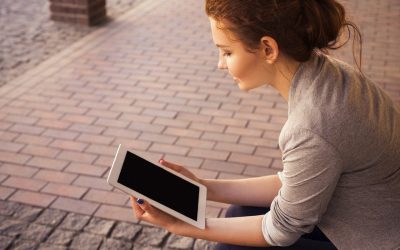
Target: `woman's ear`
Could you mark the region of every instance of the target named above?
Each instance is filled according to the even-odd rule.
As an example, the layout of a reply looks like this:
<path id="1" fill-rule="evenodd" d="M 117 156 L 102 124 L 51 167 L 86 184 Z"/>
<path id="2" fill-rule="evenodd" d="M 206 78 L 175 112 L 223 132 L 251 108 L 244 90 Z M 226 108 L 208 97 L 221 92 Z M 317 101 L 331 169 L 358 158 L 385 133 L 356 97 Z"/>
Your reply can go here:
<path id="1" fill-rule="evenodd" d="M 269 64 L 273 64 L 277 60 L 279 53 L 279 48 L 277 43 L 276 40 L 271 37 L 267 36 L 265 36 L 261 38 L 261 46 L 260 44 L 262 56 L 264 57 L 265 61 Z"/>

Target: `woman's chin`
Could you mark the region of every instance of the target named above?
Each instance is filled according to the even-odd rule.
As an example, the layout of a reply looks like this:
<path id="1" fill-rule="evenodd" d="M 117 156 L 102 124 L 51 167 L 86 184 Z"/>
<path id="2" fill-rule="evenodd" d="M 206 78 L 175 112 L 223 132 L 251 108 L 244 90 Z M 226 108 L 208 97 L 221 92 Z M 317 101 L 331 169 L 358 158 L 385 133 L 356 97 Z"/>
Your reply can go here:
<path id="1" fill-rule="evenodd" d="M 248 91 L 252 89 L 250 86 L 242 83 L 238 83 L 238 86 L 240 90 L 248 92 L 246 91 Z"/>
<path id="2" fill-rule="evenodd" d="M 258 88 L 265 85 L 269 85 L 268 84 L 262 83 L 256 84 L 252 83 L 254 84 L 247 84 L 243 82 L 238 82 L 237 84 L 240 90 L 245 91 L 250 91 L 250 90 Z"/>
<path id="3" fill-rule="evenodd" d="M 248 91 L 248 88 L 245 86 L 239 83 L 238 86 L 240 90 L 244 91 Z"/>

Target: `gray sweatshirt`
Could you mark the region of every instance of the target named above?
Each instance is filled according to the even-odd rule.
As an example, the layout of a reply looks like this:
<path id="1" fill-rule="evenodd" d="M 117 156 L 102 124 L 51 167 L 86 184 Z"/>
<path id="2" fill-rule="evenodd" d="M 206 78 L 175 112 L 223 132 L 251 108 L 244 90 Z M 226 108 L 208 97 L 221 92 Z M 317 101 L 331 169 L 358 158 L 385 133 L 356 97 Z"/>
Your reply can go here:
<path id="1" fill-rule="evenodd" d="M 270 212 L 265 215 L 263 221 L 263 234 L 269 244 L 277 246 L 285 246 L 293 244 L 302 234 L 311 232 L 316 224 L 332 242 L 340 249 L 400 249 L 400 110 L 384 91 L 344 63 L 319 53 L 314 53 L 311 59 L 300 66 L 293 79 L 289 95 L 288 119 L 281 131 L 279 145 L 282 152 L 283 171 L 278 173 L 282 183 L 282 187 L 272 203 Z"/>

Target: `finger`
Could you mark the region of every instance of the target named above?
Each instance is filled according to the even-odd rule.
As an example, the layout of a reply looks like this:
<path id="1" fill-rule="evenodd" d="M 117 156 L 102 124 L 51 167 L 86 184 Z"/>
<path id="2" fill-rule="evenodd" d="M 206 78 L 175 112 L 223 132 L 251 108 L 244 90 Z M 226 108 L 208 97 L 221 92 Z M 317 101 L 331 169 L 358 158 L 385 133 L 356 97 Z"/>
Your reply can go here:
<path id="1" fill-rule="evenodd" d="M 151 213 L 153 208 L 152 207 L 150 204 L 142 199 L 137 199 L 136 202 L 139 207 L 145 212 L 147 213 Z"/>
<path id="2" fill-rule="evenodd" d="M 137 202 L 137 198 L 135 197 L 131 197 L 131 205 L 136 218 L 139 219 L 140 219 L 145 212 L 139 205 Z"/>
<path id="3" fill-rule="evenodd" d="M 135 211 L 140 210 L 138 211 L 144 210 L 137 204 L 136 199 L 137 201 L 136 197 L 131 197 L 131 205 L 132 207 Z"/>
<path id="4" fill-rule="evenodd" d="M 167 161 L 163 159 L 161 159 L 160 158 L 159 163 L 162 165 L 171 169 L 175 171 L 180 172 L 180 171 L 182 168 L 182 167 L 173 163 Z"/>

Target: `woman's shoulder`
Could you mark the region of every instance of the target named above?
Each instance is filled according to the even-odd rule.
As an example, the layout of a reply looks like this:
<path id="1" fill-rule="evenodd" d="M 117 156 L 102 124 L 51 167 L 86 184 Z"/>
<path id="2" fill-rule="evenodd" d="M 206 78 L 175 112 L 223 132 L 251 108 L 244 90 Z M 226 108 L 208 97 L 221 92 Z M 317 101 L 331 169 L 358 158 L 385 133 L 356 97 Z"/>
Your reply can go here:
<path id="1" fill-rule="evenodd" d="M 296 74 L 291 87 L 289 98 L 289 113 L 288 122 L 292 129 L 299 127 L 309 129 L 313 131 L 322 129 L 324 131 L 328 128 L 337 126 L 344 123 L 345 121 L 349 122 L 349 116 L 352 112 L 351 110 L 354 103 L 352 94 L 354 86 L 360 84 L 356 81 L 362 81 L 357 76 L 353 76 L 353 73 L 347 65 L 326 55 L 319 53 L 314 53 L 311 59 L 307 62 L 303 64 Z"/>
<path id="2" fill-rule="evenodd" d="M 329 56 L 319 54 L 308 63 L 308 68 L 303 68 L 296 80 L 295 86 L 292 90 L 289 100 L 289 116 L 282 133 L 288 135 L 281 138 L 291 138 L 290 134 L 301 129 L 307 129 L 327 140 L 331 144 L 337 146 L 345 154 L 352 149 L 364 150 L 366 156 L 371 154 L 364 145 L 386 146 L 399 130 L 396 126 L 400 125 L 400 113 L 397 105 L 381 87 L 346 64 Z"/>
<path id="3" fill-rule="evenodd" d="M 327 55 L 320 53 L 314 53 L 310 60 L 301 65 L 293 80 L 289 95 L 289 116 L 297 115 L 299 113 L 307 118 L 307 114 L 313 117 L 318 113 L 329 119 L 332 115 L 337 119 L 348 119 L 348 116 L 353 117 L 355 110 L 360 116 L 364 116 L 371 112 L 371 101 L 375 101 L 378 99 L 385 99 L 385 105 L 394 105 L 389 101 L 386 93 L 376 84 L 366 77 L 356 69 L 346 63 Z"/>

